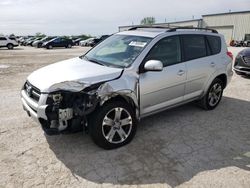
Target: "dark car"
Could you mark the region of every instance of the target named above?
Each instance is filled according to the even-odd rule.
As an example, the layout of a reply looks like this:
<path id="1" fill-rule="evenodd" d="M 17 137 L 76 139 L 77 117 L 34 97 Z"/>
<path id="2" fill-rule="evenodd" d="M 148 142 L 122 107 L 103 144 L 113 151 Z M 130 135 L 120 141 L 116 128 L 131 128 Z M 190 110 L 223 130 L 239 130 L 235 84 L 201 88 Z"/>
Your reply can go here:
<path id="1" fill-rule="evenodd" d="M 249 47 L 250 47 L 250 34 L 245 34 L 244 45 L 244 46 Z"/>
<path id="2" fill-rule="evenodd" d="M 239 52 L 235 59 L 234 68 L 234 72 L 235 70 L 236 74 L 241 75 L 250 75 L 250 48 L 246 48 L 248 49 L 245 49 Z"/>
<path id="3" fill-rule="evenodd" d="M 58 38 L 55 38 L 47 42 L 43 43 L 42 47 L 49 49 L 51 49 L 55 47 L 60 47 L 71 48 L 73 45 L 73 41 L 70 39 L 60 37 L 56 37 Z"/>
<path id="4" fill-rule="evenodd" d="M 109 37 L 109 35 L 102 35 L 101 37 L 95 38 L 87 43 L 87 46 L 91 46 L 91 47 L 95 46 L 95 45 Z"/>
<path id="5" fill-rule="evenodd" d="M 33 47 L 41 48 L 43 43 L 51 40 L 57 37 L 45 37 L 39 40 L 34 41 L 32 44 Z"/>

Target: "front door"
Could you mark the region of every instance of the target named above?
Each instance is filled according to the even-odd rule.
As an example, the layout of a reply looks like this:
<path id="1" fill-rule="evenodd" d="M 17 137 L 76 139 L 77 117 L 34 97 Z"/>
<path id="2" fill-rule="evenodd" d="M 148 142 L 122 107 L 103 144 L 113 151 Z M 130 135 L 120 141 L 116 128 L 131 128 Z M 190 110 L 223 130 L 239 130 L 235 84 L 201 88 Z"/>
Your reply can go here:
<path id="1" fill-rule="evenodd" d="M 172 36 L 164 38 L 157 42 L 146 57 L 144 63 L 149 60 L 159 60 L 163 63 L 164 69 L 160 72 L 152 72 L 148 71 L 140 74 L 139 82 L 140 86 L 140 105 L 141 117 L 146 115 L 154 112 L 166 107 L 182 102 L 184 94 L 185 88 L 186 74 L 186 65 L 182 62 L 181 53 L 180 40 L 178 36 Z"/>

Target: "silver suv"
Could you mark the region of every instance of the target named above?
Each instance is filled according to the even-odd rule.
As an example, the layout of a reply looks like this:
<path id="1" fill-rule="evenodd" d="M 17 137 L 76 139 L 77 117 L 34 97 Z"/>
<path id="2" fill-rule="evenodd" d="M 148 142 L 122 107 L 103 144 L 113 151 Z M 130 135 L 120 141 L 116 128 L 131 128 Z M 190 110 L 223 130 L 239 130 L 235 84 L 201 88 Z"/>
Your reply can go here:
<path id="1" fill-rule="evenodd" d="M 97 45 L 84 55 L 47 66 L 32 73 L 28 78 L 21 91 L 21 99 L 25 111 L 39 123 L 47 134 L 53 134 L 68 131 L 88 130 L 95 143 L 102 148 L 111 149 L 122 146 L 130 142 L 136 133 L 137 122 L 142 118 L 167 109 L 193 101 L 197 101 L 205 110 L 212 110 L 218 105 L 222 97 L 223 91 L 231 79 L 232 75 L 232 54 L 228 52 L 224 37 L 214 30 L 197 28 L 196 29 L 184 28 L 167 29 L 163 28 L 140 28 L 136 27 L 113 35 Z"/>

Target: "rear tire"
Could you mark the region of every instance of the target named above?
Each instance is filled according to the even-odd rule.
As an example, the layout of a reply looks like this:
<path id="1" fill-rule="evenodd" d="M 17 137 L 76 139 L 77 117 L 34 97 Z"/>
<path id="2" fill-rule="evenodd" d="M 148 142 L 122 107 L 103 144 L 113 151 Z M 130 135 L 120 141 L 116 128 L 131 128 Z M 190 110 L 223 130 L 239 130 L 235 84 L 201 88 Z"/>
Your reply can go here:
<path id="1" fill-rule="evenodd" d="M 117 148 L 123 146 L 127 144 L 132 140 L 135 135 L 137 126 L 137 121 L 134 113 L 131 107 L 127 104 L 123 102 L 119 101 L 112 101 L 99 108 L 95 111 L 90 119 L 90 134 L 94 142 L 100 147 L 106 149 L 112 149 Z"/>
<path id="2" fill-rule="evenodd" d="M 72 48 L 72 45 L 70 44 L 68 44 L 66 48 Z"/>
<path id="3" fill-rule="evenodd" d="M 215 109 L 220 102 L 223 94 L 224 85 L 222 81 L 220 79 L 216 78 L 211 84 L 207 92 L 203 98 L 198 102 L 201 107 L 206 110 L 211 110 Z"/>
<path id="4" fill-rule="evenodd" d="M 13 49 L 14 47 L 14 45 L 12 44 L 7 44 L 7 48 L 9 49 Z"/>

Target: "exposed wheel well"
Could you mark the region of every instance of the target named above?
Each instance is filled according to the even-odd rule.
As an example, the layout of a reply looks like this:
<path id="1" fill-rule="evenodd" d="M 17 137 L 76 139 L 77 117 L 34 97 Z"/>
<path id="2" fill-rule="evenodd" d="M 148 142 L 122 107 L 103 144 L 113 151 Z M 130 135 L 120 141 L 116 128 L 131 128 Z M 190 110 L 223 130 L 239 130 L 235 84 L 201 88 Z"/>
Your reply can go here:
<path id="1" fill-rule="evenodd" d="M 135 105 L 133 101 L 130 97 L 118 95 L 114 97 L 113 97 L 105 102 L 104 104 L 108 102 L 119 101 L 121 101 L 130 105 L 134 112 L 135 112 Z"/>
<path id="2" fill-rule="evenodd" d="M 227 83 L 227 76 L 224 74 L 222 74 L 216 77 L 216 78 L 220 79 L 223 83 L 223 89 L 226 87 Z"/>

